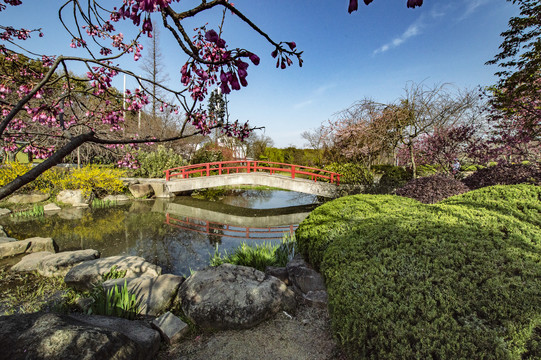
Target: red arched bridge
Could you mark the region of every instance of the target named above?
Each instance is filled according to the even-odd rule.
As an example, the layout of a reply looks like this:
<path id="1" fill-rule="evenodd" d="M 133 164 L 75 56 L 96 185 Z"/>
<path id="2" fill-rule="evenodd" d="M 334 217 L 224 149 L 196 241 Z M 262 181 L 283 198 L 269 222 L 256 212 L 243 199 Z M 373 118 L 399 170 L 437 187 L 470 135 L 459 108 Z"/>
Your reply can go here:
<path id="1" fill-rule="evenodd" d="M 166 178 L 163 188 L 164 193 L 176 194 L 193 190 L 231 185 L 257 185 L 266 186 L 329 197 L 335 197 L 340 183 L 340 174 L 331 171 L 298 165 L 264 161 L 225 161 L 191 165 L 165 170 Z M 156 186 L 153 185 L 157 196 L 161 196 L 156 191 Z"/>

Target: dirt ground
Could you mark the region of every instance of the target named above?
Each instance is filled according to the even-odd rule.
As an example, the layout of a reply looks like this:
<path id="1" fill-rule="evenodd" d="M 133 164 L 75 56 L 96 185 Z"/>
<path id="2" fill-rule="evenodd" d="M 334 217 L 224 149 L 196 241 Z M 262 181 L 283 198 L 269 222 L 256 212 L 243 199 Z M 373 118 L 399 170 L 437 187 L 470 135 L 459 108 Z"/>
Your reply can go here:
<path id="1" fill-rule="evenodd" d="M 347 359 L 341 353 L 331 335 L 329 318 L 327 310 L 313 307 L 300 306 L 295 315 L 290 315 L 283 312 L 278 313 L 276 317 L 253 328 L 244 330 L 231 330 L 188 337 L 179 343 L 161 350 L 157 359 L 164 360 L 255 360 L 314 360 Z"/>

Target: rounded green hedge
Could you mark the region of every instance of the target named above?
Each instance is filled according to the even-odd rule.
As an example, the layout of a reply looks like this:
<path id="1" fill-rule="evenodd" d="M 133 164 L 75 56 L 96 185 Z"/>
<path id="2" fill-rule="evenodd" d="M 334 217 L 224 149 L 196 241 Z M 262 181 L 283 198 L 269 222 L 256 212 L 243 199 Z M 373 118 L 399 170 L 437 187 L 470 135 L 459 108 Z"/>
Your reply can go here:
<path id="1" fill-rule="evenodd" d="M 351 358 L 388 359 L 541 359 L 541 228 L 525 218 L 535 218 L 534 205 L 526 217 L 519 208 L 526 203 L 538 202 L 539 188 L 509 186 L 492 189 L 495 202 L 505 203 L 504 210 L 517 205 L 516 212 L 500 211 L 485 200 L 486 206 L 475 206 L 476 199 L 487 197 L 490 192 L 480 193 L 476 191 L 451 198 L 440 204 L 426 205 L 407 199 L 359 195 L 330 202 L 312 212 L 306 221 L 321 230 L 311 228 L 303 222 L 297 231 L 298 246 L 305 256 L 315 260 L 326 280 L 333 331 Z M 529 194 L 521 204 L 510 201 L 518 193 Z M 344 229 L 336 236 L 326 235 L 338 226 Z M 360 214 L 353 211 L 348 215 L 342 210 L 359 208 Z M 378 200 L 384 205 L 376 211 Z"/>

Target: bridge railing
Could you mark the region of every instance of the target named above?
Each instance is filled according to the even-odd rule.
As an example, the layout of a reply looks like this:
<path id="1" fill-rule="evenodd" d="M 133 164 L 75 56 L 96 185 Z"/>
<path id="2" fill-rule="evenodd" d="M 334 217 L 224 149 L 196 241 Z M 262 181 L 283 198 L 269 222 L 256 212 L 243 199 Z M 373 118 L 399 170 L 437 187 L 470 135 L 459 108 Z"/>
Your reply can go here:
<path id="1" fill-rule="evenodd" d="M 165 170 L 166 178 L 167 181 L 179 177 L 183 179 L 194 177 L 231 174 L 236 173 L 266 172 L 272 174 L 280 173 L 289 174 L 293 180 L 297 177 L 308 178 L 314 181 L 324 181 L 339 185 L 340 179 L 340 174 L 333 172 L 321 169 L 299 165 L 265 161 L 251 161 L 245 160 L 243 161 L 226 161 L 198 164 L 184 166 Z"/>
<path id="2" fill-rule="evenodd" d="M 288 232 L 293 235 L 298 225 L 287 225 L 268 227 L 243 227 L 235 225 L 224 224 L 201 219 L 184 217 L 180 218 L 174 218 L 167 212 L 165 224 L 181 229 L 210 235 L 221 236 L 232 238 L 263 240 L 267 240 L 282 239 L 284 234 Z"/>

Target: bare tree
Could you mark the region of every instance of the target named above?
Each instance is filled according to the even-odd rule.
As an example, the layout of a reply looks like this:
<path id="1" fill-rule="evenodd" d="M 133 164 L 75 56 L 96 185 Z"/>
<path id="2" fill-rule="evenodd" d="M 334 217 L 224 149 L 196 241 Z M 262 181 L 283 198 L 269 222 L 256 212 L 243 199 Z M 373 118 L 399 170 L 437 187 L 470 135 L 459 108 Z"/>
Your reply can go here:
<path id="1" fill-rule="evenodd" d="M 409 152 L 414 177 L 416 177 L 416 166 L 414 152 L 414 145 L 421 135 L 428 134 L 438 127 L 440 128 L 457 125 L 464 121 L 466 116 L 477 103 L 477 96 L 471 91 L 452 91 L 451 85 L 447 84 L 438 84 L 431 87 L 422 83 L 418 84 L 411 82 L 405 88 L 405 94 L 399 101 L 397 106 L 396 119 L 402 131 L 401 137 L 401 141 Z"/>

